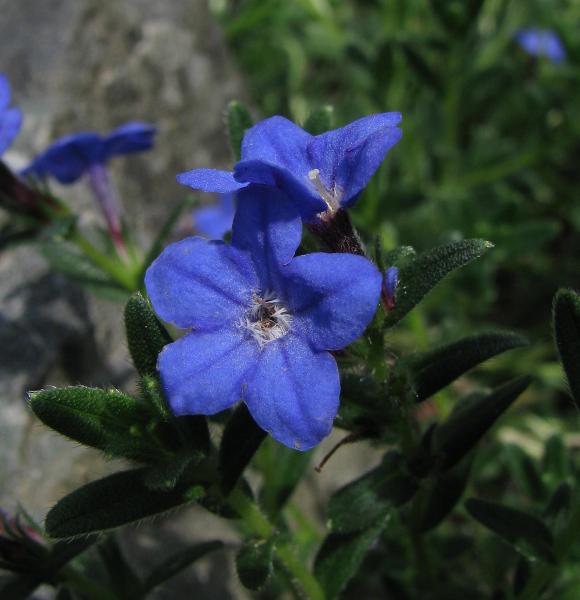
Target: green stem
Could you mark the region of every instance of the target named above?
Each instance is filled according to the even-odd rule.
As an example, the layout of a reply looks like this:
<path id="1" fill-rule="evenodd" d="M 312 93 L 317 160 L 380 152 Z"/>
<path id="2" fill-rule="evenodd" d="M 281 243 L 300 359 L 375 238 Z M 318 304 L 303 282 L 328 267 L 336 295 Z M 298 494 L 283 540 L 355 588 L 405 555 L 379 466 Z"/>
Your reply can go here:
<path id="1" fill-rule="evenodd" d="M 106 273 L 115 281 L 130 292 L 137 291 L 139 287 L 132 272 L 124 265 L 118 261 L 110 258 L 97 249 L 75 228 L 68 239 L 72 242 L 98 267 Z"/>
<path id="2" fill-rule="evenodd" d="M 282 542 L 275 545 L 275 552 L 278 558 L 293 578 L 298 582 L 306 597 L 312 600 L 325 600 L 325 595 L 318 582 L 304 564 L 297 558 L 293 549 L 289 543 Z M 260 510 L 256 504 L 245 494 L 236 488 L 228 498 L 230 503 L 247 527 L 256 535 L 266 539 L 275 534 L 276 530 L 274 526 Z"/>

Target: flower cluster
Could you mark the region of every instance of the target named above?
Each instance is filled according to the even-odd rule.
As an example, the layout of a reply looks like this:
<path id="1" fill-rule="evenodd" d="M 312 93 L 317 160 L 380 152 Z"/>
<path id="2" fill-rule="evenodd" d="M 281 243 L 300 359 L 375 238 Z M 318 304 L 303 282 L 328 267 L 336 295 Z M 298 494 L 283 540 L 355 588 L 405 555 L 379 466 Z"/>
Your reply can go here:
<path id="1" fill-rule="evenodd" d="M 553 30 L 534 28 L 520 30 L 515 36 L 515 39 L 521 48 L 531 56 L 540 57 L 544 57 L 556 64 L 563 63 L 566 59 L 566 52 L 563 44 L 559 36 Z"/>
<path id="2" fill-rule="evenodd" d="M 201 168 L 178 176 L 178 181 L 200 190 L 236 195 L 237 206 L 233 223 L 231 244 L 192 237 L 169 246 L 148 269 L 145 280 L 147 290 L 158 316 L 189 333 L 162 350 L 158 365 L 166 394 L 174 414 L 216 414 L 243 400 L 258 425 L 286 446 L 304 451 L 314 447 L 330 432 L 339 405 L 340 383 L 336 361 L 330 352 L 344 348 L 360 336 L 374 316 L 381 293 L 383 276 L 367 258 L 346 253 L 313 253 L 295 256 L 302 238 L 302 221 L 309 223 L 331 219 L 335 213 L 352 204 L 381 163 L 386 153 L 401 137 L 398 112 L 363 118 L 345 127 L 314 137 L 280 116 L 260 122 L 247 131 L 243 141 L 242 158 L 231 173 Z"/>

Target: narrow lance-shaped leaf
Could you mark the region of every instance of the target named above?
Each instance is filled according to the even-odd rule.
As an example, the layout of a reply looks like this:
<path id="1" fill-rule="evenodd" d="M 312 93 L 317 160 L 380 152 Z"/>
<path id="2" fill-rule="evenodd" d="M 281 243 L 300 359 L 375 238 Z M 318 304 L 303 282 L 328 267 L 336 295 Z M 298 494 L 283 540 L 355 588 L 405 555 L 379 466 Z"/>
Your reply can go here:
<path id="1" fill-rule="evenodd" d="M 219 451 L 219 465 L 222 477 L 222 489 L 226 494 L 231 491 L 254 455 L 260 445 L 266 436 L 266 432 L 259 428 L 251 416 L 245 404 L 240 404 L 231 416 L 225 427 Z"/>
<path id="2" fill-rule="evenodd" d="M 467 337 L 460 340 L 425 353 L 410 357 L 410 369 L 417 396 L 417 401 L 421 402 L 442 389 L 461 375 L 478 365 L 495 356 L 511 349 L 526 346 L 529 342 L 523 337 L 511 332 L 489 332 Z"/>
<path id="3" fill-rule="evenodd" d="M 571 393 L 578 407 L 580 407 L 580 295 L 572 291 L 563 289 L 555 295 L 553 310 L 554 336 L 562 364 L 566 373 Z"/>
<path id="4" fill-rule="evenodd" d="M 525 557 L 531 560 L 542 560 L 554 564 L 556 563 L 553 537 L 550 531 L 541 520 L 532 515 L 500 504 L 472 498 L 466 501 L 466 507 L 471 516 L 509 543 Z"/>
<path id="5" fill-rule="evenodd" d="M 115 389 L 105 390 L 80 386 L 49 389 L 30 393 L 29 397 L 31 409 L 42 422 L 56 431 L 76 441 L 111 454 L 123 456 L 137 460 L 145 460 L 153 454 L 155 449 L 144 435 L 144 427 L 151 418 L 146 406 L 133 398 Z"/>
<path id="6" fill-rule="evenodd" d="M 253 539 L 245 542 L 242 546 L 236 558 L 236 569 L 241 582 L 247 588 L 251 590 L 257 590 L 264 586 L 272 571 L 272 565 L 274 545 L 274 540 Z"/>
<path id="7" fill-rule="evenodd" d="M 328 509 L 328 518 L 331 529 L 339 533 L 347 533 L 364 530 L 373 526 L 384 518 L 394 507 L 402 505 L 410 499 L 417 489 L 416 480 L 406 472 L 403 459 L 397 452 L 387 454 L 382 464 L 337 491 L 330 499 Z"/>
<path id="8" fill-rule="evenodd" d="M 314 573 L 321 585 L 328 600 L 337 598 L 348 582 L 357 572 L 367 551 L 386 526 L 388 521 L 387 517 L 370 528 L 359 532 L 347 534 L 330 534 L 324 541 L 316 557 L 314 568 Z"/>
<path id="9" fill-rule="evenodd" d="M 190 498 L 187 488 L 181 487 L 165 492 L 148 489 L 143 480 L 147 469 L 135 469 L 117 473 L 85 485 L 60 500 L 49 512 L 46 519 L 46 530 L 49 536 L 56 538 L 65 538 L 110 529 L 154 515 L 161 513 L 189 502 Z"/>
<path id="10" fill-rule="evenodd" d="M 456 269 L 473 261 L 493 246 L 490 242 L 477 239 L 459 241 L 458 242 L 438 247 L 420 255 L 416 259 L 400 268 L 394 308 L 388 314 L 385 321 L 386 328 L 392 326 L 402 319 L 412 308 L 418 304 L 429 291 L 447 275 Z"/>
<path id="11" fill-rule="evenodd" d="M 447 420 L 435 429 L 432 441 L 432 448 L 441 469 L 447 469 L 454 465 L 474 447 L 483 436 L 492 426 L 500 415 L 504 412 L 529 385 L 531 377 L 523 376 L 512 380 L 501 386 L 490 394 L 473 400 L 457 407 Z"/>
<path id="12" fill-rule="evenodd" d="M 250 128 L 253 124 L 252 119 L 247 109 L 238 101 L 233 100 L 229 104 L 227 110 L 227 123 L 230 143 L 235 160 L 239 161 L 241 157 L 241 151 L 242 141 L 246 130 Z"/>
<path id="13" fill-rule="evenodd" d="M 145 598 L 155 588 L 190 566 L 195 562 L 210 553 L 222 548 L 224 544 L 218 540 L 201 543 L 186 549 L 171 556 L 155 569 L 146 579 L 143 585 L 140 597 Z"/>
<path id="14" fill-rule="evenodd" d="M 140 375 L 157 375 L 157 356 L 164 346 L 173 341 L 155 314 L 149 303 L 139 291 L 128 300 L 125 309 L 125 323 L 129 350 L 136 369 Z"/>

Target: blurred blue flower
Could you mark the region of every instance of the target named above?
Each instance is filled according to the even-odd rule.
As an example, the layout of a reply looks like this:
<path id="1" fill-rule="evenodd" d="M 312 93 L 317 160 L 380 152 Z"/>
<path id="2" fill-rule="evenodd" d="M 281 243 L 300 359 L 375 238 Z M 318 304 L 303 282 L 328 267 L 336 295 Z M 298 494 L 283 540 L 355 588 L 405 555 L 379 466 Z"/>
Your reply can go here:
<path id="1" fill-rule="evenodd" d="M 136 122 L 130 122 L 119 127 L 105 136 L 92 132 L 84 132 L 64 137 L 56 141 L 34 160 L 21 174 L 42 179 L 52 176 L 63 184 L 72 184 L 86 174 L 93 194 L 104 215 L 112 239 L 119 252 L 126 254 L 121 231 L 120 213 L 115 190 L 111 182 L 106 165 L 109 159 L 116 156 L 148 150 L 153 146 L 156 130 L 152 125 Z"/>
<path id="2" fill-rule="evenodd" d="M 0 74 L 0 156 L 10 145 L 19 132 L 22 124 L 22 114 L 20 110 L 16 108 L 9 108 L 11 94 L 9 82 L 5 75 Z"/>
<path id="3" fill-rule="evenodd" d="M 191 332 L 163 349 L 158 361 L 163 387 L 175 415 L 215 414 L 243 400 L 259 426 L 288 447 L 305 451 L 319 443 L 330 431 L 338 408 L 340 387 L 337 365 L 329 350 L 341 349 L 359 337 L 374 315 L 379 297 L 382 277 L 373 264 L 365 258 L 349 254 L 316 253 L 293 257 L 301 239 L 301 220 L 292 202 L 282 192 L 262 186 L 254 186 L 239 192 L 231 244 L 191 237 L 169 246 L 147 270 L 145 284 L 154 307 L 161 318 Z"/>
<path id="4" fill-rule="evenodd" d="M 518 31 L 514 37 L 517 42 L 524 51 L 533 56 L 541 56 L 547 58 L 552 62 L 556 64 L 562 63 L 566 58 L 566 52 L 561 40 L 555 31 L 547 29 L 530 28 Z"/>
<path id="5" fill-rule="evenodd" d="M 39 178 L 53 177 L 63 184 L 70 184 L 75 182 L 96 165 L 104 165 L 111 157 L 148 150 L 153 146 L 156 129 L 150 125 L 136 122 L 131 122 L 121 126 L 104 137 L 96 133 L 87 132 L 66 136 L 58 140 L 50 146 L 41 154 L 23 171 L 23 175 L 32 175 Z"/>
<path id="6" fill-rule="evenodd" d="M 352 205 L 380 165 L 388 151 L 401 139 L 402 133 L 398 126 L 402 118 L 400 113 L 392 112 L 368 116 L 357 120 L 343 127 L 314 137 L 287 119 L 277 116 L 259 122 L 246 132 L 242 145 L 241 161 L 236 164 L 233 172 L 218 171 L 211 169 L 197 169 L 178 175 L 177 182 L 190 187 L 210 192 L 227 193 L 242 189 L 251 183 L 277 187 L 285 191 L 294 201 L 303 219 L 308 222 L 316 221 L 319 213 L 332 213 L 342 207 L 348 207 Z"/>
<path id="7" fill-rule="evenodd" d="M 223 239 L 226 233 L 231 230 L 234 218 L 235 210 L 235 194 L 219 194 L 218 203 L 214 205 L 200 207 L 193 210 L 193 223 L 196 230 L 205 237 L 216 240 Z"/>

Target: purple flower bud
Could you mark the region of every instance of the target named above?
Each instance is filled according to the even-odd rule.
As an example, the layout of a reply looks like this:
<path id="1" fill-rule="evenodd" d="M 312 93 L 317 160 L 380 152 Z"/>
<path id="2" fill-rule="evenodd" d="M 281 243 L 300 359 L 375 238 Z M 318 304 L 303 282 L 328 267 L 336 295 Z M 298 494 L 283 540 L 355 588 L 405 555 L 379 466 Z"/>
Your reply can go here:
<path id="1" fill-rule="evenodd" d="M 383 278 L 382 295 L 383 303 L 386 309 L 390 310 L 394 309 L 396 304 L 395 300 L 398 283 L 398 279 L 399 269 L 396 267 L 389 267 L 386 271 Z"/>

